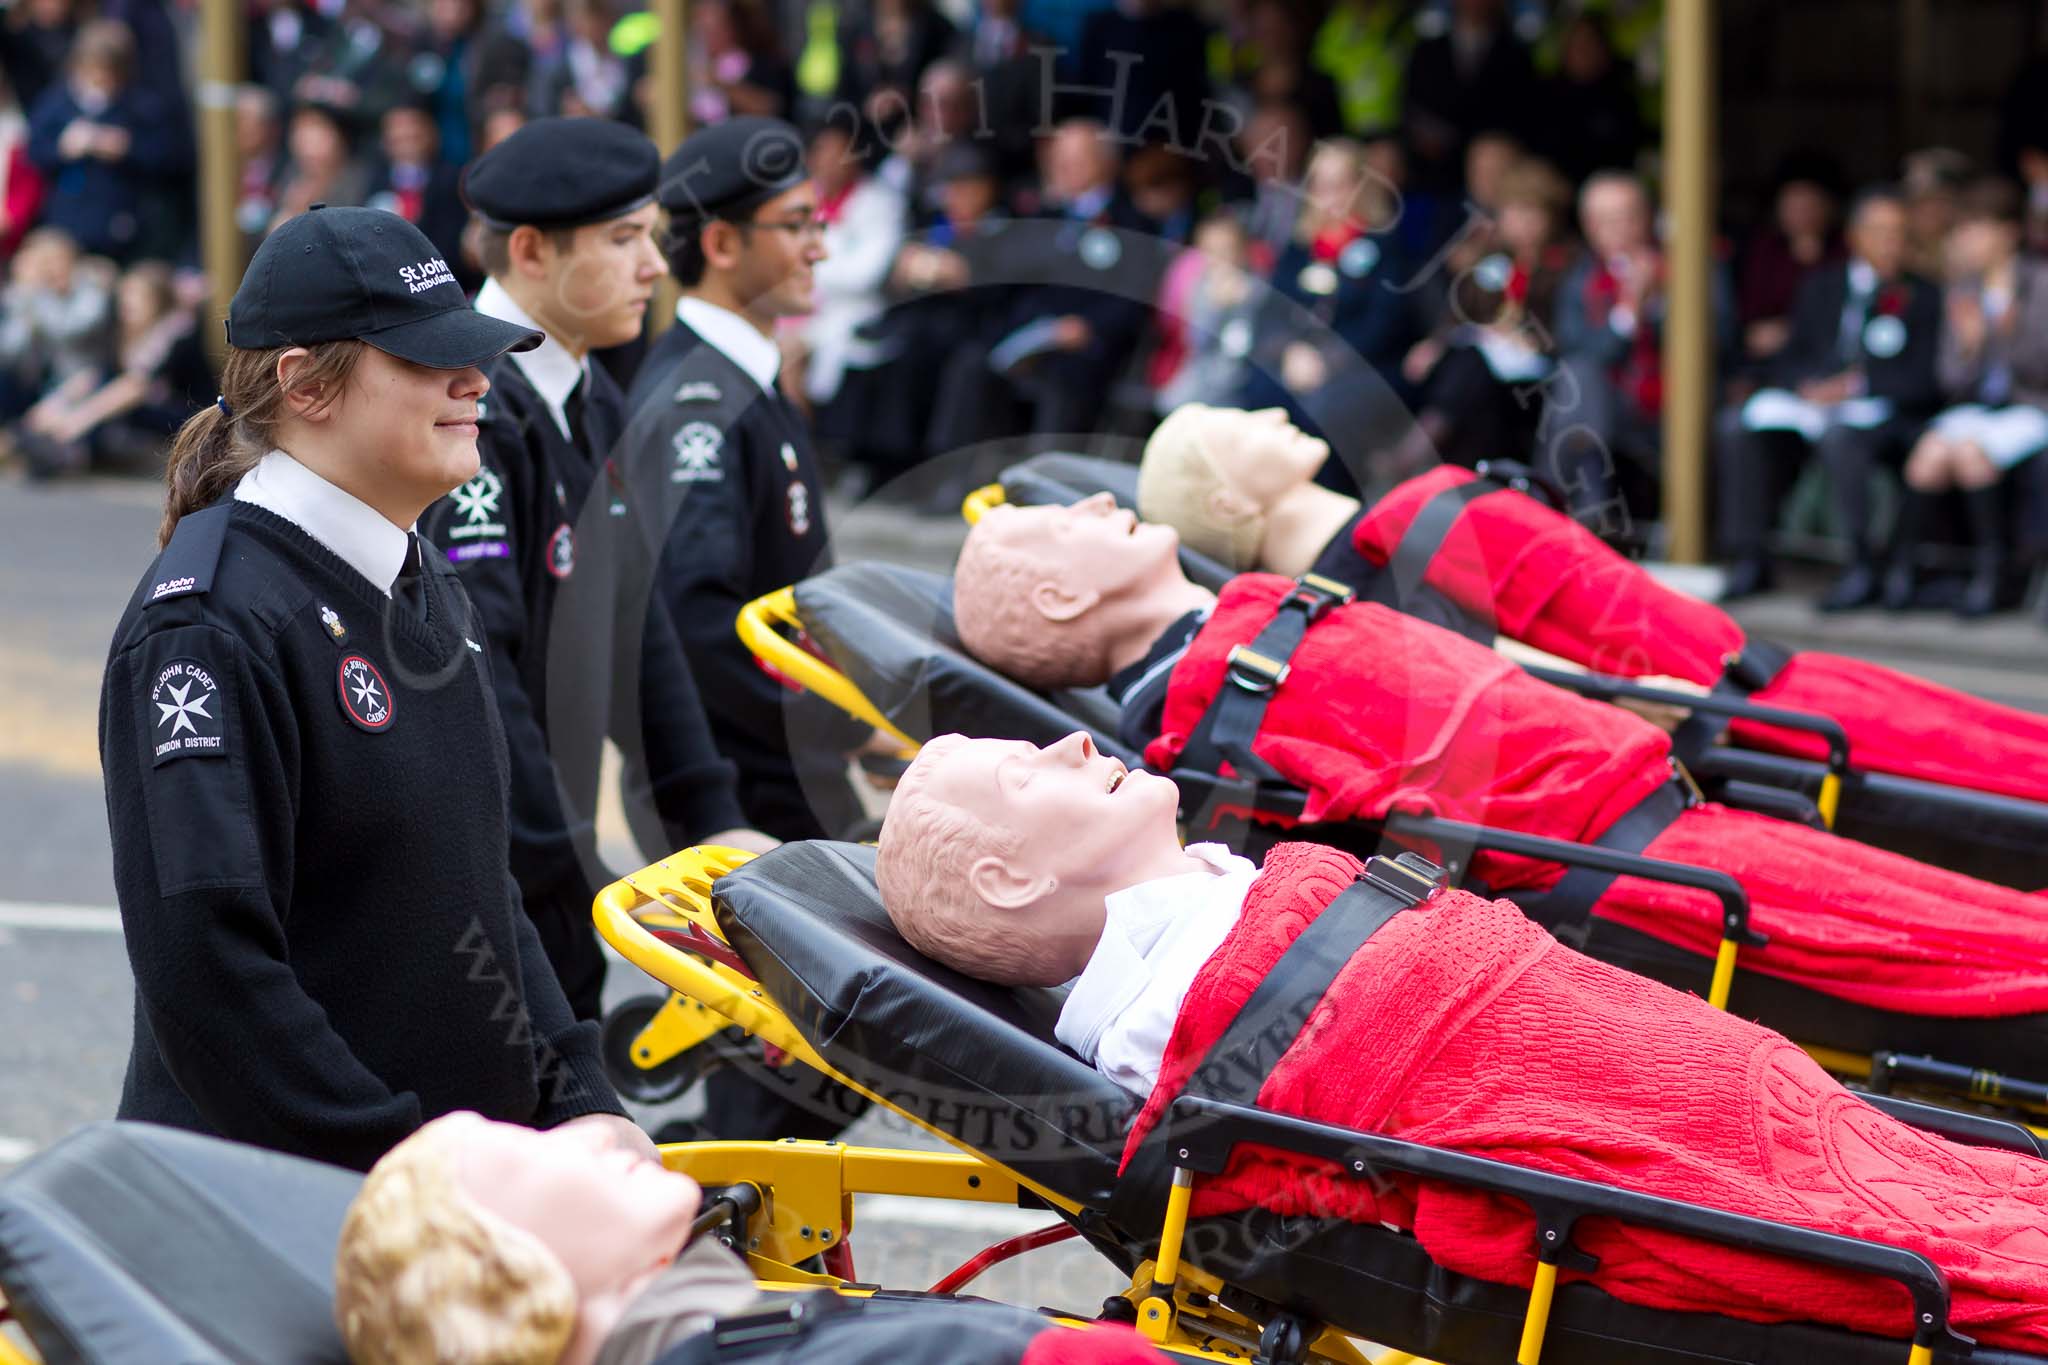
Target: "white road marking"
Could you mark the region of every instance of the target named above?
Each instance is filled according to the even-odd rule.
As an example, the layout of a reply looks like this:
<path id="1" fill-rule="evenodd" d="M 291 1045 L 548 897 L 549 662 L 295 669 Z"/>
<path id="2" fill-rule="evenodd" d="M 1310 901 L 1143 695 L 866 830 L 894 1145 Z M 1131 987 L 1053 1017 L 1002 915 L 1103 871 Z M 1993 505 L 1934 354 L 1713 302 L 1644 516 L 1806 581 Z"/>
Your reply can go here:
<path id="1" fill-rule="evenodd" d="M 0 928 L 33 929 L 93 933 L 120 933 L 122 928 L 118 910 L 105 907 L 0 901 Z"/>

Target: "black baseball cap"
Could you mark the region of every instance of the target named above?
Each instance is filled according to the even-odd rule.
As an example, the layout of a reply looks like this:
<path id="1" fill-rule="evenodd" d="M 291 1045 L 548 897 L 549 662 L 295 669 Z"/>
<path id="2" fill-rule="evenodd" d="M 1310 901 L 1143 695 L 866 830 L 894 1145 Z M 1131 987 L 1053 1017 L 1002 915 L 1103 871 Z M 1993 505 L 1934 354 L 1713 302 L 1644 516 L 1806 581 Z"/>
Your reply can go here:
<path id="1" fill-rule="evenodd" d="M 391 212 L 359 207 L 317 205 L 276 228 L 259 246 L 232 301 L 227 322 L 228 343 L 244 350 L 359 339 L 397 358 L 435 369 L 458 369 L 482 363 L 508 351 L 528 351 L 542 342 L 543 334 L 475 311 L 435 246 L 412 224 Z"/>
<path id="2" fill-rule="evenodd" d="M 467 166 L 460 188 L 466 205 L 492 227 L 505 231 L 524 224 L 547 229 L 567 229 L 622 217 L 653 202 L 659 172 L 660 152 L 644 134 L 617 120 L 586 117 L 547 117 L 530 121 Z"/>

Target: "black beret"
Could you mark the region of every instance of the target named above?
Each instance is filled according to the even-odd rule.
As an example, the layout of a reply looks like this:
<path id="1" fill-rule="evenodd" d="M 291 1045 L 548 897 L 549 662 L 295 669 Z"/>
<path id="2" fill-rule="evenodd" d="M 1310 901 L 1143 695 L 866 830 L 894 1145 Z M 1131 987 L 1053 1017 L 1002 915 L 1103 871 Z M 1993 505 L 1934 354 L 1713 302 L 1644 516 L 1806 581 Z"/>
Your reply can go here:
<path id="1" fill-rule="evenodd" d="M 658 199 L 673 219 L 736 218 L 809 179 L 803 142 L 796 128 L 780 119 L 740 115 L 692 133 L 662 164 Z"/>
<path id="2" fill-rule="evenodd" d="M 615 120 L 579 117 L 549 117 L 530 121 L 467 166 L 460 185 L 466 205 L 493 227 L 508 230 L 521 224 L 559 230 L 620 217 L 653 201 L 660 165 L 658 150 L 645 135 Z"/>

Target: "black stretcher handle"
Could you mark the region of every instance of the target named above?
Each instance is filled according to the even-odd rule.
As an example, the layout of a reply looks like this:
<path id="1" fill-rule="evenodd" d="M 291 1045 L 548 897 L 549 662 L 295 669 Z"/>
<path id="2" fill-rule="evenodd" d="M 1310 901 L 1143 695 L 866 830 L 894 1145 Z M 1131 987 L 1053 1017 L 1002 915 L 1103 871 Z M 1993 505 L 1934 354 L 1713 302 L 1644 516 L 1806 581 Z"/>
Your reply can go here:
<path id="1" fill-rule="evenodd" d="M 2021 1123 L 1986 1115 L 1964 1112 L 1884 1094 L 1856 1092 L 1858 1098 L 1892 1117 L 1913 1127 L 1967 1146 L 2012 1152 L 2040 1159 L 2048 1159 L 2048 1149 L 2034 1132 Z"/>
<path id="2" fill-rule="evenodd" d="M 1538 1223 L 1539 1258 L 1555 1262 L 1564 1254 L 1578 1219 L 1595 1216 L 1699 1238 L 1735 1248 L 1768 1252 L 1893 1280 L 1906 1288 L 1914 1303 L 1914 1344 L 1957 1356 L 1968 1355 L 1975 1342 L 1949 1327 L 1950 1295 L 1943 1271 L 1921 1253 L 1527 1169 L 1503 1162 L 1248 1107 L 1184 1096 L 1173 1101 L 1149 1142 L 1159 1142 L 1175 1164 L 1203 1174 L 1221 1173 L 1237 1145 L 1253 1143 L 1335 1162 L 1362 1180 L 1391 1171 L 1457 1184 L 1519 1199 L 1531 1208 Z"/>
<path id="3" fill-rule="evenodd" d="M 1666 689 L 1630 680 L 1525 664 L 1524 671 L 1536 678 L 1593 699 L 1611 701 L 1622 698 L 1647 701 L 1817 735 L 1828 743 L 1827 769 L 1839 778 L 1849 772 L 1849 742 L 1842 724 L 1830 717 L 1757 704 L 1741 697 L 1704 695 Z"/>
<path id="4" fill-rule="evenodd" d="M 1745 890 L 1736 878 L 1723 871 L 1625 853 L 1601 847 L 1472 824 L 1419 813 L 1389 811 L 1382 826 L 1390 834 L 1550 861 L 1706 891 L 1716 896 L 1722 906 L 1724 937 L 1747 946 L 1764 946 L 1769 938 L 1749 928 L 1750 907 Z"/>

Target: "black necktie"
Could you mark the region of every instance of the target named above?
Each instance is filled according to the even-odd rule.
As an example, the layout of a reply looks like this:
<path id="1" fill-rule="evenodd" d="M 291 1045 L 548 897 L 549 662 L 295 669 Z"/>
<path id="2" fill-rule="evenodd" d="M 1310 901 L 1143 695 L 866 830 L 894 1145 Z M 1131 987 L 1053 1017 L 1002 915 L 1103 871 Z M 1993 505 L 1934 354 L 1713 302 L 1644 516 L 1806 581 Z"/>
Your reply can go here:
<path id="1" fill-rule="evenodd" d="M 581 443 L 587 441 L 586 414 L 586 403 L 589 378 L 586 373 L 577 382 L 563 402 L 563 413 L 571 443 Z"/>
<path id="2" fill-rule="evenodd" d="M 403 566 L 393 582 L 391 591 L 394 603 L 413 614 L 416 619 L 424 620 L 426 616 L 426 604 L 421 568 L 421 548 L 416 536 L 408 534 L 408 546 Z"/>

